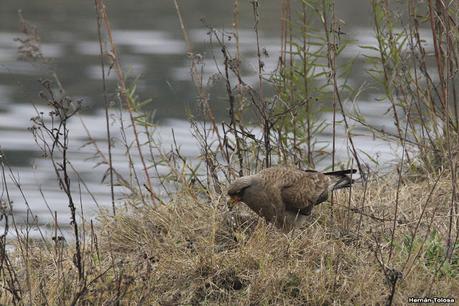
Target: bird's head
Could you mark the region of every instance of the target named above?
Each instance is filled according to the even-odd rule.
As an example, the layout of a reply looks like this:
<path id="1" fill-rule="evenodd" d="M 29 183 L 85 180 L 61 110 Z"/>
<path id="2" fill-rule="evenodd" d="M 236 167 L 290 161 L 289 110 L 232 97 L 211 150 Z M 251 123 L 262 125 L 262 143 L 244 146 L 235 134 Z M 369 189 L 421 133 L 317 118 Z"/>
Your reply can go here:
<path id="1" fill-rule="evenodd" d="M 229 197 L 230 195 L 230 201 L 229 199 L 228 204 L 231 208 L 232 207 L 236 204 L 242 201 L 243 203 L 244 199 L 244 194 L 247 189 L 251 186 L 253 182 L 253 178 L 250 176 L 246 176 L 236 179 L 234 182 L 233 181 L 229 187 L 227 193 Z"/>

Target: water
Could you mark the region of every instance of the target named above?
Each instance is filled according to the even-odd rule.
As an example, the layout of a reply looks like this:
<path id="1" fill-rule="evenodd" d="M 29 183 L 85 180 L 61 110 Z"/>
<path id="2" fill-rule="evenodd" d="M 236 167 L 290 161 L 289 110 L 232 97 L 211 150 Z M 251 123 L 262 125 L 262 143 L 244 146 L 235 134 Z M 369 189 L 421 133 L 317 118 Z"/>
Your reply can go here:
<path id="1" fill-rule="evenodd" d="M 41 89 L 38 78 L 51 78 L 56 73 L 69 96 L 83 99 L 83 114 L 71 121 L 71 136 L 70 159 L 89 189 L 82 187 L 81 194 L 77 182 L 73 186 L 78 204 L 83 203 L 86 215 L 91 217 L 99 207 L 111 207 L 110 190 L 106 183 L 101 181 L 107 167 L 103 165 L 97 166 L 93 158 L 94 147 L 86 145 L 88 137 L 80 121 L 85 123 L 93 138 L 98 140 L 105 151 L 105 123 L 95 15 L 92 3 L 43 1 L 5 1 L 1 3 L 0 16 L 0 145 L 14 176 L 20 184 L 21 190 L 8 178 L 8 186 L 17 222 L 24 223 L 30 216 L 27 212 L 29 207 L 38 223 L 47 224 L 51 222 L 51 212 L 57 211 L 59 221 L 63 224 L 69 223 L 67 202 L 59 188 L 51 163 L 42 157 L 28 129 L 31 125 L 30 118 L 36 115 L 35 107 L 45 112 L 49 111 L 37 95 Z M 152 98 L 151 108 L 156 110 L 156 119 L 159 124 L 155 135 L 160 135 L 162 147 L 169 148 L 172 144 L 172 128 L 186 158 L 196 159 L 200 152 L 191 134 L 189 122 L 185 121 L 186 110 L 194 107 L 196 92 L 190 80 L 190 65 L 174 8 L 170 1 L 156 1 L 138 0 L 134 6 L 126 1 L 108 1 L 109 12 L 114 32 L 114 39 L 121 53 L 121 62 L 130 79 L 138 78 L 138 93 L 145 98 Z M 231 1 L 180 1 L 193 47 L 204 55 L 206 79 L 218 71 L 211 54 L 220 54 L 219 48 L 208 46 L 207 31 L 199 20 L 203 15 L 214 27 L 229 29 L 231 24 Z M 352 58 L 372 51 L 359 48 L 357 44 L 377 46 L 372 29 L 368 27 L 371 18 L 368 5 L 355 1 L 336 1 L 339 18 L 353 22 L 344 26 L 347 37 L 359 41 L 345 52 L 343 57 Z M 24 17 L 37 26 L 42 40 L 42 52 L 49 60 L 47 64 L 17 60 L 18 43 L 14 39 L 22 36 L 18 31 L 17 9 L 22 9 Z M 265 72 L 271 71 L 276 68 L 279 49 L 279 5 L 274 1 L 263 5 L 261 27 L 261 44 L 271 55 L 265 59 Z M 241 49 L 246 77 L 249 83 L 257 83 L 253 22 L 250 6 L 241 9 Z M 356 128 L 354 140 L 357 148 L 387 163 L 399 156 L 400 149 L 374 137 L 362 128 Z M 373 126 L 395 132 L 390 113 L 383 115 L 389 107 L 388 103 L 377 101 L 378 93 L 370 93 L 355 105 Z M 128 164 L 122 148 L 116 147 L 113 153 L 114 167 L 128 176 Z M 338 159 L 346 161 L 349 157 L 344 130 L 338 130 Z M 368 66 L 360 65 L 350 83 L 359 87 Z M 317 139 L 325 144 L 331 141 L 330 126 Z M 226 112 L 224 103 L 214 104 L 217 115 L 221 118 Z M 126 189 L 116 187 L 117 200 L 126 196 Z M 109 90 L 114 91 L 114 72 L 109 79 Z M 322 118 L 330 122 L 331 114 L 324 113 Z M 119 131 L 113 129 L 114 137 L 120 137 Z M 160 167 L 160 173 L 166 173 L 167 169 Z M 354 107 L 350 102 L 346 107 Z"/>

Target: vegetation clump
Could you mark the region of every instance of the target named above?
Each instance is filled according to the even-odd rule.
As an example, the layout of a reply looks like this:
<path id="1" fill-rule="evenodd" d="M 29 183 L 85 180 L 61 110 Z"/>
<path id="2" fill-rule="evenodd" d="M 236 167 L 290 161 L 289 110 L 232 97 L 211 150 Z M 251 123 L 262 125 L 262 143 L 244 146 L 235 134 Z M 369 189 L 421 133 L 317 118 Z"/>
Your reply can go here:
<path id="1" fill-rule="evenodd" d="M 11 271 L 15 271 L 7 285 L 17 289 L 18 295 L 34 304 L 68 304 L 78 300 L 79 304 L 123 303 L 168 305 L 225 304 L 251 305 L 258 304 L 383 304 L 389 297 L 392 284 L 390 276 L 396 270 L 399 276 L 393 300 L 394 305 L 406 303 L 408 297 L 429 295 L 455 297 L 459 295 L 459 249 L 454 249 L 450 260 L 446 259 L 445 243 L 439 237 L 445 235 L 431 230 L 446 231 L 444 220 L 449 212 L 444 208 L 451 190 L 446 177 L 432 177 L 433 182 L 407 183 L 400 190 L 398 225 L 393 244 L 391 244 L 392 211 L 395 204 L 394 189 L 393 177 L 385 177 L 368 184 L 366 191 L 359 187 L 354 187 L 350 203 L 348 192 L 337 193 L 332 207 L 328 202 L 320 205 L 305 225 L 286 234 L 266 223 L 242 205 L 230 211 L 226 206 L 225 198 L 213 193 L 207 200 L 197 200 L 188 189 L 177 192 L 167 205 L 119 210 L 116 216 L 102 212 L 97 225 L 93 226 L 82 254 L 86 279 L 79 281 L 72 245 L 62 242 L 40 244 L 30 243 L 27 261 L 20 253 L 21 245 L 16 245 L 16 252 L 9 256 Z M 15 301 L 13 291 L 5 291 L 0 301 L 5 305 Z M 362 208 L 362 194 L 366 194 L 365 204 Z"/>

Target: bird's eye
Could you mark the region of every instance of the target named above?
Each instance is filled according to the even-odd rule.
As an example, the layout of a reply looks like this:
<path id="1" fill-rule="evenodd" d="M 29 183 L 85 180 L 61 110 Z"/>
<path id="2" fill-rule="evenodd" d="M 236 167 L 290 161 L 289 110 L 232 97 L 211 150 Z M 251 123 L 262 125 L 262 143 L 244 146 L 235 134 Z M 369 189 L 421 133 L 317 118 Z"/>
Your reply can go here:
<path id="1" fill-rule="evenodd" d="M 231 197 L 235 196 L 239 197 L 243 197 L 244 194 L 246 189 L 248 188 L 246 187 L 244 188 L 243 188 L 237 191 L 228 191 L 228 196 L 232 196 Z"/>
<path id="2" fill-rule="evenodd" d="M 228 196 L 237 196 L 239 192 L 232 191 L 228 191 L 227 195 L 228 193 Z"/>
<path id="3" fill-rule="evenodd" d="M 237 192 L 228 193 L 229 196 L 234 197 L 235 196 L 240 197 L 241 193 L 241 191 L 237 191 Z"/>
<path id="4" fill-rule="evenodd" d="M 246 188 L 241 189 L 238 193 L 237 195 L 242 198 L 245 192 L 248 187 L 244 187 Z"/>

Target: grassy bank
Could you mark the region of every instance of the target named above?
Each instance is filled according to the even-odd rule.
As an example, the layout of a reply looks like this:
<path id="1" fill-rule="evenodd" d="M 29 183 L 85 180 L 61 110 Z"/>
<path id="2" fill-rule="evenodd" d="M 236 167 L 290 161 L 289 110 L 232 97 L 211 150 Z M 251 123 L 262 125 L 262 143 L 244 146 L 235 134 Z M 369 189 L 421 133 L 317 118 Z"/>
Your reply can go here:
<path id="1" fill-rule="evenodd" d="M 455 249 L 451 262 L 445 261 L 445 243 L 441 239 L 446 233 L 447 205 L 451 191 L 448 176 L 444 174 L 419 182 L 405 182 L 401 188 L 398 202 L 399 212 L 395 237 L 391 246 L 391 232 L 397 180 L 391 176 L 377 179 L 368 184 L 367 188 L 357 187 L 353 189 L 350 203 L 348 193 L 342 192 L 336 195 L 332 219 L 330 203 L 326 203 L 317 208 L 304 228 L 285 234 L 266 224 L 244 206 L 231 211 L 227 209 L 224 196 L 212 193 L 208 200 L 203 200 L 192 190 L 179 191 L 167 206 L 142 208 L 120 211 L 116 217 L 101 212 L 99 223 L 95 227 L 85 226 L 89 234 L 82 253 L 85 280 L 80 281 L 74 263 L 74 246 L 59 242 L 47 244 L 28 242 L 28 254 L 23 253 L 25 241 L 18 241 L 15 252 L 8 257 L 8 268 L 3 273 L 3 292 L 0 299 L 1 304 L 13 304 L 16 294 L 22 301 L 37 305 L 68 305 L 77 301 L 81 304 L 165 305 L 202 304 L 258 305 L 275 304 L 281 305 L 304 304 L 382 304 L 387 301 L 396 282 L 393 304 L 399 305 L 407 302 L 409 297 L 435 296 L 440 297 L 459 297 L 459 251 Z"/>

